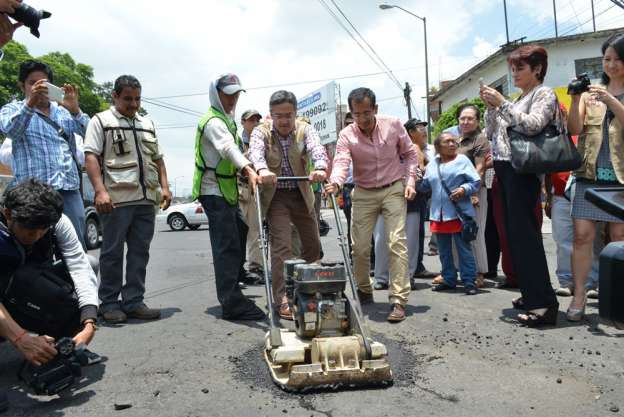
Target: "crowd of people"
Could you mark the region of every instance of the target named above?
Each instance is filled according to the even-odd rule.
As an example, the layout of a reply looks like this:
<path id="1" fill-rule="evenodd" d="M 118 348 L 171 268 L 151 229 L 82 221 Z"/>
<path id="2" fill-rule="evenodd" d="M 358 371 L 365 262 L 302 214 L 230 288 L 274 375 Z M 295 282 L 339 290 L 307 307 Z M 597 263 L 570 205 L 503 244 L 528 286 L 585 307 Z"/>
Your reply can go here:
<path id="1" fill-rule="evenodd" d="M 556 295 L 573 296 L 565 314 L 570 321 L 582 320 L 587 297 L 597 294 L 596 254 L 604 242 L 624 240 L 624 222 L 588 203 L 583 191 L 594 186 L 613 187 L 624 184 L 624 34 L 611 36 L 603 45 L 603 82 L 573 96 L 567 119 L 568 133 L 575 135 L 584 164 L 573 173 L 521 174 L 512 167 L 509 128 L 531 136 L 565 115 L 552 88 L 543 84 L 548 67 L 547 50 L 537 45 L 522 46 L 507 56 L 512 78 L 521 95 L 513 99 L 484 84 L 479 93 L 487 109 L 482 118 L 478 105 L 461 105 L 456 112 L 457 126 L 427 143 L 427 123 L 413 118 L 403 124 L 398 118 L 380 115 L 374 91 L 358 87 L 348 94 L 349 113 L 336 142 L 335 155 L 330 155 L 310 122 L 297 116 L 297 98 L 291 91 L 279 90 L 270 95 L 267 121 L 254 109 L 242 113 L 240 134 L 235 118 L 237 102 L 244 90 L 237 74 L 224 74 L 210 83 L 210 108 L 200 121 L 195 136 L 193 195 L 200 202 L 208 218 L 217 297 L 225 320 L 263 320 L 266 313 L 243 293 L 241 283 L 262 283 L 263 262 L 258 240 L 260 218 L 266 221 L 270 235 L 270 271 L 273 299 L 267 302 L 283 320 L 293 319 L 285 288 L 283 262 L 296 256 L 312 263 L 323 258 L 319 232 L 318 197 L 321 183 L 323 193 L 340 194 L 348 228 L 349 244 L 358 298 L 362 304 L 374 303 L 374 289 L 388 289 L 390 323 L 404 321 L 410 293 L 417 278 L 433 278 L 432 291 L 455 290 L 460 277 L 465 295 L 478 295 L 487 278 L 495 277 L 501 253 L 505 278 L 499 286 L 519 286 L 521 296 L 511 302 L 519 311 L 517 321 L 530 327 L 557 324 L 559 305 Z M 47 83 L 54 83 L 54 74 L 46 63 L 31 60 L 21 63 L 17 79 L 25 98 L 4 105 L 0 111 L 0 130 L 10 141 L 6 152 L 16 179 L 4 195 L 0 221 L 0 337 L 8 340 L 34 365 L 44 364 L 56 355 L 54 341 L 69 336 L 78 344 L 89 344 L 95 335 L 98 314 L 106 323 L 122 323 L 129 319 L 158 320 L 161 311 L 146 306 L 144 299 L 149 252 L 158 208 L 166 209 L 172 201 L 163 154 L 153 121 L 139 113 L 142 88 L 137 77 L 122 74 L 115 80 L 110 108 L 90 117 L 81 111 L 76 88 L 66 83 L 62 102 L 50 101 Z M 86 254 L 84 242 L 84 210 L 81 192 L 83 166 L 95 191 L 95 205 L 102 218 L 103 237 L 99 261 Z M 560 289 L 552 288 L 541 232 L 543 198 L 553 225 Z M 429 272 L 423 265 L 426 220 L 432 233 L 430 249 L 439 253 L 440 274 Z M 57 291 L 70 283 L 71 290 L 62 297 L 51 297 L 44 291 Z M 0 1 L 0 11 L 7 11 L 19 1 Z M 254 201 L 260 187 L 260 213 Z M 98 354 L 90 353 L 91 363 L 100 360 Z M 287 177 L 308 177 L 308 181 L 292 180 Z"/>

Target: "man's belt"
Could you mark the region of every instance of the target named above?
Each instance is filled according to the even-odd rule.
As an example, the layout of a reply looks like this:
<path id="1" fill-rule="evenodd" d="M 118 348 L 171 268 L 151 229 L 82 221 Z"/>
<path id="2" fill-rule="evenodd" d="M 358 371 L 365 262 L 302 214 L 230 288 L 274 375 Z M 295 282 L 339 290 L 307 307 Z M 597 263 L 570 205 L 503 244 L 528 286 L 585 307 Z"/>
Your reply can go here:
<path id="1" fill-rule="evenodd" d="M 388 188 L 392 186 L 399 181 L 401 181 L 401 179 L 398 179 L 391 182 L 381 186 L 377 187 L 373 187 L 369 188 L 360 186 L 359 187 L 369 191 L 381 190 L 382 189 Z"/>

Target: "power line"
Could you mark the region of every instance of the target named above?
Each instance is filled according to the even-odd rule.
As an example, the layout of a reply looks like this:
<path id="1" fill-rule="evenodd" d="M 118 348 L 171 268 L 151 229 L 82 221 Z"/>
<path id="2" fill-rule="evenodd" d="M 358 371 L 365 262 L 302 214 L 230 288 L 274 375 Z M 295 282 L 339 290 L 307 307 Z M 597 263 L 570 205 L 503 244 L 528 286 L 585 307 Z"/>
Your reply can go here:
<path id="1" fill-rule="evenodd" d="M 589 19 L 589 20 L 585 22 L 581 25 L 575 27 L 562 34 L 562 36 L 572 32 L 576 30 L 579 27 L 583 25 L 592 21 L 592 19 Z M 602 15 L 614 7 L 615 7 L 615 4 L 612 5 L 601 12 L 596 14 L 595 16 L 596 18 Z"/>

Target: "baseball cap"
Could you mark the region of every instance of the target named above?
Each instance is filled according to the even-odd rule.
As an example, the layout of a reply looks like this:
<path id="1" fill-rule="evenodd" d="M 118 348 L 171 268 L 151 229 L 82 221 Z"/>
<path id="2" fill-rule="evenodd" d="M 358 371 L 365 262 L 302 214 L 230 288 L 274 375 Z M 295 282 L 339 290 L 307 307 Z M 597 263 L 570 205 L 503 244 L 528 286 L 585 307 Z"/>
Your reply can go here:
<path id="1" fill-rule="evenodd" d="M 407 130 L 411 130 L 420 125 L 425 126 L 429 124 L 425 121 L 419 120 L 421 119 L 412 118 L 407 121 L 404 125 L 405 129 Z"/>
<path id="2" fill-rule="evenodd" d="M 251 109 L 246 111 L 242 114 L 241 118 L 243 121 L 247 120 L 252 117 L 256 116 L 260 119 L 262 119 L 262 117 L 260 113 L 256 110 Z"/>
<path id="3" fill-rule="evenodd" d="M 217 80 L 217 84 L 216 86 L 217 90 L 222 91 L 224 94 L 231 95 L 235 94 L 240 91 L 246 91 L 242 87 L 239 78 L 235 74 L 229 73 L 222 76 Z"/>

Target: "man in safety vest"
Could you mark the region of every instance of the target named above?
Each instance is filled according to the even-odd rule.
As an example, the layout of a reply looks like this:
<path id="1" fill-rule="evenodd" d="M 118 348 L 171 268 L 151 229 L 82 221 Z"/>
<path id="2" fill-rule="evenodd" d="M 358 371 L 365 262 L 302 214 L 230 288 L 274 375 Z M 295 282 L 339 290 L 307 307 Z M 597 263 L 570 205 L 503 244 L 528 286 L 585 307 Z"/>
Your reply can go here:
<path id="1" fill-rule="evenodd" d="M 141 96 L 141 84 L 133 75 L 122 75 L 116 79 L 112 96 L 114 104 L 110 109 L 95 115 L 89 123 L 84 141 L 86 169 L 95 191 L 95 205 L 102 221 L 103 239 L 100 254 L 100 266 L 101 284 L 99 289 L 100 311 L 105 321 L 112 323 L 123 323 L 129 318 L 148 320 L 160 318 L 160 310 L 148 308 L 144 303 L 145 283 L 150 244 L 154 234 L 156 209 L 158 205 L 165 209 L 169 206 L 171 200 L 163 154 L 156 135 L 153 122 L 148 118 L 138 114 Z M 123 278 L 124 245 L 127 245 L 126 279 L 124 285 Z"/>
<path id="2" fill-rule="evenodd" d="M 314 195 L 309 182 L 285 181 L 277 183 L 277 177 L 307 176 L 311 182 L 322 182 L 326 177 L 328 159 L 325 149 L 320 143 L 319 135 L 310 124 L 296 118 L 297 113 L 297 99 L 292 92 L 281 90 L 272 94 L 269 104 L 272 120 L 257 127 L 252 131 L 250 143 L 249 156 L 260 176 L 259 182 L 263 185 L 261 196 L 263 214 L 266 214 L 271 234 L 271 270 L 273 294 L 273 301 L 281 318 L 292 321 L 292 313 L 287 302 L 283 272 L 283 263 L 292 257 L 292 235 L 291 222 L 296 227 L 302 242 L 302 258 L 309 263 L 320 259 L 320 239 L 316 213 L 314 207 Z M 312 159 L 313 169 L 308 175 L 307 166 L 308 159 Z"/>
<path id="3" fill-rule="evenodd" d="M 242 293 L 238 283 L 243 280 L 246 273 L 244 267 L 247 235 L 248 229 L 238 204 L 238 192 L 237 177 L 238 171 L 247 178 L 253 194 L 258 177 L 249 160 L 242 153 L 242 142 L 237 133 L 237 128 L 234 117 L 235 108 L 242 88 L 239 78 L 233 74 L 227 74 L 219 77 L 210 84 L 210 108 L 199 122 L 195 142 L 195 171 L 193 181 L 193 198 L 198 198 L 208 218 L 217 294 L 218 299 L 222 307 L 222 317 L 227 320 L 261 320 L 265 318 L 264 312 Z"/>

